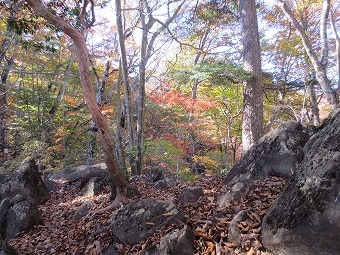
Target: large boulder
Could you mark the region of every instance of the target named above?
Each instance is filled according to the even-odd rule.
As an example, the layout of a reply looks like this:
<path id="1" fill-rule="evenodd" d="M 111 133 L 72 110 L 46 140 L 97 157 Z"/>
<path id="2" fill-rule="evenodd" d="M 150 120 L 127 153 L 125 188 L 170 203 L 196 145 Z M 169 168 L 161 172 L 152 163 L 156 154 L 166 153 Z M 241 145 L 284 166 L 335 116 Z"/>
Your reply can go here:
<path id="1" fill-rule="evenodd" d="M 101 177 L 108 176 L 109 174 L 107 170 L 107 167 L 105 163 L 98 163 L 100 164 L 92 165 L 83 165 L 75 167 L 69 167 L 61 170 L 57 172 L 49 177 L 50 179 L 55 181 L 60 180 L 68 182 L 66 183 L 71 183 L 82 179 L 82 183 L 83 187 L 85 185 L 87 181 L 94 177 Z"/>
<path id="2" fill-rule="evenodd" d="M 36 164 L 34 160 L 30 158 L 26 158 L 22 163 L 17 171 L 7 174 L 0 174 L 0 201 L 7 197 L 13 197 L 17 194 L 21 194 L 23 196 L 31 203 L 35 205 L 41 204 L 41 203 L 46 201 L 50 196 L 49 192 L 46 187 L 39 172 Z"/>
<path id="3" fill-rule="evenodd" d="M 235 165 L 230 171 L 226 177 L 225 184 L 232 184 L 232 185 L 245 179 L 265 179 L 268 175 L 283 176 L 291 176 L 295 171 L 299 162 L 303 159 L 303 147 L 313 133 L 313 129 L 294 121 L 287 121 L 279 127 L 270 132 L 259 140 Z"/>
<path id="4" fill-rule="evenodd" d="M 19 253 L 13 248 L 8 244 L 6 242 L 0 241 L 0 255 L 19 255 Z"/>
<path id="5" fill-rule="evenodd" d="M 35 205 L 29 202 L 26 198 L 19 194 L 18 194 L 12 198 L 6 198 L 1 201 L 0 206 L 0 236 L 5 240 L 16 237 L 17 235 L 29 230 L 33 228 L 35 225 L 43 223 L 42 216 L 40 212 Z"/>
<path id="6" fill-rule="evenodd" d="M 247 192 L 250 182 L 256 179 L 264 179 L 271 175 L 284 177 L 282 176 L 290 177 L 296 170 L 298 165 L 303 158 L 303 147 L 315 131 L 312 127 L 306 126 L 294 121 L 288 121 L 283 124 L 260 139 L 235 165 L 230 171 L 226 177 L 224 184 L 230 189 L 223 196 L 219 198 L 219 207 L 221 208 L 229 206 L 232 201 L 240 198 Z"/>
<path id="7" fill-rule="evenodd" d="M 113 217 L 111 223 L 113 226 L 113 233 L 123 244 L 136 244 L 141 241 L 145 240 L 156 232 L 156 231 L 164 226 L 175 223 L 183 218 L 183 216 L 172 201 L 166 200 L 160 200 L 144 199 L 142 200 L 134 201 L 126 205 L 117 211 Z"/>
<path id="8" fill-rule="evenodd" d="M 340 108 L 333 115 L 326 123 L 307 143 L 304 148 L 304 158 L 295 174 L 290 178 L 281 194 L 264 218 L 262 226 L 263 240 L 263 245 L 275 255 L 290 255 L 297 254 L 302 255 L 313 254 L 324 255 L 339 254 L 340 248 L 340 147 Z"/>

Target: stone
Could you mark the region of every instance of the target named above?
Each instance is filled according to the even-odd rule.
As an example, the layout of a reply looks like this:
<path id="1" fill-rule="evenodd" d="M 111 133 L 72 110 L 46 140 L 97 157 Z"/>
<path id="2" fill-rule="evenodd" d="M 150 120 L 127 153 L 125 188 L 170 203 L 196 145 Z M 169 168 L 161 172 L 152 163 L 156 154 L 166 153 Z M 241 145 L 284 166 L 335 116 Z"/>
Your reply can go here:
<path id="1" fill-rule="evenodd" d="M 185 189 L 184 189 L 180 195 L 178 199 L 178 204 L 181 206 L 187 203 L 194 203 L 198 201 L 200 197 L 204 195 L 202 187 L 189 187 Z"/>
<path id="2" fill-rule="evenodd" d="M 5 239 L 15 238 L 16 236 L 31 229 L 36 225 L 43 224 L 42 216 L 40 212 L 35 205 L 32 204 L 24 197 L 19 194 L 9 200 L 9 207 L 6 213 L 6 220 L 4 226 L 4 231 L 3 235 Z"/>
<path id="3" fill-rule="evenodd" d="M 87 215 L 91 208 L 95 207 L 95 203 L 90 200 L 86 199 L 77 209 L 74 216 L 73 217 L 74 220 L 79 220 L 85 216 Z"/>
<path id="4" fill-rule="evenodd" d="M 340 181 L 340 110 L 339 108 L 321 127 L 319 131 L 313 135 L 304 147 L 304 157 L 294 175 L 289 179 L 282 192 L 265 216 L 262 223 L 263 245 L 274 254 L 280 255 L 287 254 L 294 254 L 305 255 L 313 254 L 324 255 L 339 254 L 340 248 L 340 193 L 339 191 Z"/>
<path id="5" fill-rule="evenodd" d="M 56 181 L 60 180 L 65 181 L 68 183 L 71 183 L 80 180 L 85 177 L 89 180 L 93 177 L 99 176 L 100 174 L 105 173 L 108 175 L 107 167 L 105 163 L 99 163 L 101 164 L 91 165 L 83 165 L 75 167 L 71 167 L 63 169 L 50 176 L 50 179 Z M 86 183 L 84 180 L 83 183 L 85 182 L 84 186 Z"/>
<path id="6" fill-rule="evenodd" d="M 159 181 L 158 180 L 152 188 L 152 189 L 156 190 L 160 190 L 165 189 L 169 187 L 167 181 L 165 180 L 160 180 Z"/>
<path id="7" fill-rule="evenodd" d="M 245 194 L 247 190 L 247 186 L 242 182 L 238 182 L 234 184 L 231 190 L 229 190 L 225 193 L 217 197 L 217 204 L 219 208 L 220 209 L 221 209 L 231 206 L 233 201 L 236 201 L 240 199 L 242 194 Z"/>
<path id="8" fill-rule="evenodd" d="M 175 223 L 183 219 L 183 215 L 177 208 L 173 202 L 169 200 L 163 200 L 143 199 L 134 201 L 117 210 L 113 216 L 111 223 L 113 226 L 113 234 L 124 244 L 136 244 L 141 241 L 145 240 L 152 235 L 159 229 L 167 225 Z"/>
<path id="9" fill-rule="evenodd" d="M 191 228 L 189 226 L 185 225 L 186 226 L 182 229 L 177 229 L 166 235 L 161 239 L 160 246 L 160 250 L 162 251 L 166 251 L 167 253 L 165 254 L 175 255 L 179 254 L 184 255 L 190 255 L 194 254 L 194 245 L 195 235 Z"/>
<path id="10" fill-rule="evenodd" d="M 247 210 L 241 210 L 235 215 L 230 223 L 228 230 L 228 232 L 227 239 L 229 243 L 233 243 L 235 246 L 239 246 L 242 241 L 242 234 L 238 226 L 237 225 L 241 222 L 245 221 L 248 217 L 247 212 L 249 211 Z"/>
<path id="11" fill-rule="evenodd" d="M 4 241 L 0 241 L 0 255 L 19 255 L 19 254 L 15 249 L 5 242 Z"/>
<path id="12" fill-rule="evenodd" d="M 149 170 L 146 175 L 146 181 L 149 182 L 154 183 L 160 180 L 164 179 L 164 177 L 163 173 L 160 169 L 156 168 Z"/>
<path id="13" fill-rule="evenodd" d="M 105 178 L 99 177 L 94 177 L 90 179 L 81 190 L 81 192 L 84 196 L 88 196 L 92 197 L 96 196 L 100 194 L 104 191 L 107 186 L 111 184 L 111 179 L 108 177 L 103 177 Z"/>
<path id="14" fill-rule="evenodd" d="M 116 245 L 113 244 L 109 246 L 103 253 L 103 255 L 118 255 L 120 254 L 116 246 Z"/>
<path id="15" fill-rule="evenodd" d="M 141 192 L 134 186 L 133 186 L 129 184 L 127 187 L 127 195 L 125 195 L 129 198 L 137 198 L 142 196 Z"/>
<path id="16" fill-rule="evenodd" d="M 28 158 L 23 161 L 18 170 L 12 173 L 6 174 L 0 174 L 0 200 L 1 200 L 7 197 L 13 197 L 17 194 L 20 194 L 25 197 L 31 203 L 35 205 L 41 204 L 47 200 L 50 196 L 49 192 L 46 187 L 37 168 L 37 166 L 34 160 L 30 158 Z"/>
<path id="17" fill-rule="evenodd" d="M 304 154 L 303 151 L 304 146 L 309 139 L 315 132 L 315 128 L 298 123 L 294 121 L 287 121 L 279 127 L 270 132 L 264 136 L 253 146 L 242 157 L 234 166 L 227 175 L 224 183 L 226 187 L 231 188 L 236 184 L 240 182 L 244 184 L 244 188 L 232 192 L 223 199 L 224 203 L 221 202 L 221 206 L 224 207 L 229 204 L 232 199 L 244 196 L 252 180 L 261 179 L 265 179 L 269 176 L 273 176 L 288 177 L 293 175 L 302 159 Z"/>

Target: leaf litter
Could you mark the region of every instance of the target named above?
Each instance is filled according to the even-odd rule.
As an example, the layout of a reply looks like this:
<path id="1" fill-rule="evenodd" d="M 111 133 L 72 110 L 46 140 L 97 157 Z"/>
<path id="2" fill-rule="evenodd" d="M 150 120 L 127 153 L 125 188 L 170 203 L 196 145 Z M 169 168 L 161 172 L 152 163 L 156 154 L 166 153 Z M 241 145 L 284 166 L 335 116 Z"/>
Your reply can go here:
<path id="1" fill-rule="evenodd" d="M 179 208 L 186 214 L 184 222 L 163 227 L 146 240 L 135 245 L 124 245 L 112 234 L 110 221 L 113 210 L 102 211 L 92 217 L 84 217 L 78 221 L 73 219 L 76 210 L 84 201 L 89 199 L 96 204 L 92 210 L 99 210 L 110 205 L 108 190 L 95 197 L 86 197 L 81 195 L 79 181 L 69 185 L 60 182 L 58 191 L 52 192 L 49 201 L 39 207 L 44 219 L 44 225 L 35 226 L 30 232 L 24 233 L 8 242 L 22 255 L 46 255 L 50 254 L 71 255 L 100 255 L 110 246 L 114 243 L 120 254 L 140 254 L 152 245 L 159 247 L 160 239 L 168 233 L 187 224 L 194 230 L 195 236 L 194 246 L 196 255 L 270 255 L 261 244 L 261 223 L 264 216 L 284 186 L 285 179 L 277 177 L 270 177 L 264 180 L 252 180 L 247 194 L 238 201 L 234 201 L 232 205 L 224 209 L 219 209 L 216 200 L 225 188 L 222 176 L 204 176 L 193 182 L 179 182 L 174 186 L 161 190 L 152 190 L 153 184 L 141 181 L 135 181 L 131 184 L 138 188 L 142 195 L 139 199 L 153 199 L 170 200 L 176 202 L 183 189 L 192 186 L 203 187 L 204 195 L 195 203 L 185 204 Z M 247 219 L 237 224 L 242 239 L 239 244 L 228 242 L 228 231 L 230 223 L 235 215 L 242 210 L 247 210 Z"/>

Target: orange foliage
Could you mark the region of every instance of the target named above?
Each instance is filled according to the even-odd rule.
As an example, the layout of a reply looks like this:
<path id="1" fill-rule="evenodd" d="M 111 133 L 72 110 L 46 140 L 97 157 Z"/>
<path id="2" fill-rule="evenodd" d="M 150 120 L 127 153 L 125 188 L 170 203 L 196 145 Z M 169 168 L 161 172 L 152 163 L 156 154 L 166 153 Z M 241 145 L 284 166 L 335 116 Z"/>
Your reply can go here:
<path id="1" fill-rule="evenodd" d="M 65 101 L 72 106 L 74 106 L 76 103 L 76 101 L 73 97 L 69 96 L 65 96 Z"/>

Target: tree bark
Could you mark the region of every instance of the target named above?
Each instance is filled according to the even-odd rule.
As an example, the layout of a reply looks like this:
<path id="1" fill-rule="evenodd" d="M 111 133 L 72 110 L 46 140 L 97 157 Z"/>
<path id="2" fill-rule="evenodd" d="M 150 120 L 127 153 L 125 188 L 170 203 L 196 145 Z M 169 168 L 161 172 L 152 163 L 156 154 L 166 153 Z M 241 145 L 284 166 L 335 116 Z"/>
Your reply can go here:
<path id="1" fill-rule="evenodd" d="M 250 80 L 244 81 L 243 94 L 243 112 L 242 135 L 242 143 L 244 152 L 248 150 L 255 143 L 259 140 L 262 135 L 263 125 L 263 109 L 262 86 L 261 60 L 259 38 L 255 0 L 240 0 L 239 2 L 240 16 L 242 28 L 243 59 L 243 66 L 245 70 L 250 72 L 254 75 Z"/>
<path id="2" fill-rule="evenodd" d="M 119 43 L 120 57 L 120 63 L 122 71 L 122 75 L 124 87 L 124 99 L 128 130 L 129 142 L 129 150 L 128 154 L 131 170 L 131 175 L 138 175 L 138 172 L 135 160 L 136 150 L 135 133 L 134 126 L 133 115 L 131 107 L 131 97 L 129 80 L 128 73 L 128 68 L 126 55 L 125 44 L 125 37 L 123 29 L 122 17 L 121 0 L 115 0 L 116 10 L 116 22 L 117 26 Z"/>
<path id="3" fill-rule="evenodd" d="M 106 120 L 100 110 L 100 108 L 96 101 L 96 97 L 94 91 L 91 80 L 90 71 L 90 65 L 89 54 L 84 36 L 85 28 L 83 22 L 83 31 L 81 32 L 72 26 L 62 18 L 57 16 L 52 13 L 43 5 L 41 1 L 33 0 L 27 0 L 27 2 L 32 9 L 39 15 L 69 36 L 73 41 L 75 45 L 78 58 L 78 64 L 80 79 L 85 99 L 93 120 L 95 121 L 98 127 L 98 131 L 100 142 L 100 144 L 105 156 L 105 161 L 111 178 L 116 186 L 116 199 L 119 199 L 126 194 L 127 183 L 116 167 L 113 142 L 108 127 Z"/>
<path id="4" fill-rule="evenodd" d="M 281 0 L 278 0 L 277 3 L 284 13 L 286 17 L 290 20 L 296 29 L 300 36 L 302 40 L 302 42 L 307 54 L 310 59 L 316 74 L 316 78 L 319 83 L 328 102 L 335 110 L 338 106 L 338 99 L 335 91 L 331 87 L 330 81 L 327 76 L 328 50 L 327 44 L 328 44 L 326 27 L 326 23 L 328 18 L 330 7 L 330 0 L 323 0 L 323 7 L 322 16 L 320 22 L 320 38 L 322 45 L 321 59 L 319 60 L 317 55 L 312 46 L 312 44 L 307 35 L 304 29 L 297 19 L 295 18 L 293 13 L 285 1 Z"/>

